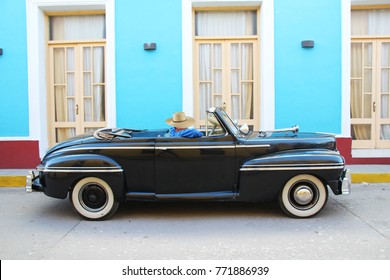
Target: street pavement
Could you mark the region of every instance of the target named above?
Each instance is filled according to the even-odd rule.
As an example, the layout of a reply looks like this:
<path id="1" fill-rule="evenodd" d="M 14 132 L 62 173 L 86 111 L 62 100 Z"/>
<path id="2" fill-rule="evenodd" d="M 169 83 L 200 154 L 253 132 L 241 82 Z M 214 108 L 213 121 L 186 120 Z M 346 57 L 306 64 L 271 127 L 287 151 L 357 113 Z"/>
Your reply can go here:
<path id="1" fill-rule="evenodd" d="M 122 204 L 115 215 L 108 221 L 90 221 L 84 220 L 74 213 L 68 199 L 60 200 L 48 197 L 41 193 L 26 193 L 23 188 L 7 187 L 0 187 L 0 260 L 38 260 L 43 259 L 90 260 L 146 260 L 165 259 L 198 260 L 202 259 L 217 260 L 227 259 L 252 260 L 256 259 L 265 260 L 390 260 L 390 184 L 384 183 L 353 184 L 351 194 L 346 196 L 330 195 L 327 205 L 319 215 L 308 219 L 296 219 L 287 217 L 275 203 L 259 204 L 247 204 L 227 202 L 202 202 L 196 203 L 180 202 L 176 203 L 130 202 Z"/>

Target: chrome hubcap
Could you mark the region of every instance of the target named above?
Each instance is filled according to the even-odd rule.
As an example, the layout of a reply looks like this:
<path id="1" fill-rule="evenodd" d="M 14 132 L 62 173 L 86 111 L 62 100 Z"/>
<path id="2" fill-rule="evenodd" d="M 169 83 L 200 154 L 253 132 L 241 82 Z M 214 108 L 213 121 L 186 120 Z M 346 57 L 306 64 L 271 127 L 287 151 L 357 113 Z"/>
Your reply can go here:
<path id="1" fill-rule="evenodd" d="M 312 201 L 314 194 L 313 196 L 313 191 L 307 186 L 303 185 L 297 187 L 294 192 L 294 199 L 298 204 L 303 205 L 307 204 L 311 201 Z"/>

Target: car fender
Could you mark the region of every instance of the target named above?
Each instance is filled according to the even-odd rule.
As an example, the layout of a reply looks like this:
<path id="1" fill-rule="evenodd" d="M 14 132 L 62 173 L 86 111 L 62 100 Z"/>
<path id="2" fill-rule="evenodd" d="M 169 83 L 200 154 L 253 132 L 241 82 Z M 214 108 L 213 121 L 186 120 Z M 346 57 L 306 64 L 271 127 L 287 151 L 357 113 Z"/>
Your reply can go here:
<path id="1" fill-rule="evenodd" d="M 309 150 L 292 150 L 274 153 L 251 159 L 243 163 L 240 168 L 239 181 L 239 187 L 240 199 L 245 200 L 270 200 L 276 197 L 286 182 L 294 176 L 301 174 L 310 174 L 315 176 L 321 180 L 325 185 L 329 185 L 334 193 L 339 193 L 339 180 L 345 166 L 344 159 L 337 151 L 325 150 L 311 149 Z M 324 178 L 327 178 L 326 182 Z"/>
<path id="2" fill-rule="evenodd" d="M 114 193 L 119 200 L 124 199 L 124 179 L 122 167 L 115 161 L 107 156 L 96 154 L 79 154 L 75 155 L 67 155 L 51 158 L 40 165 L 39 170 L 42 175 L 40 180 L 44 180 L 44 191 L 46 195 L 58 198 L 66 198 L 68 192 L 80 179 L 88 177 L 97 177 L 107 182 L 111 187 Z"/>

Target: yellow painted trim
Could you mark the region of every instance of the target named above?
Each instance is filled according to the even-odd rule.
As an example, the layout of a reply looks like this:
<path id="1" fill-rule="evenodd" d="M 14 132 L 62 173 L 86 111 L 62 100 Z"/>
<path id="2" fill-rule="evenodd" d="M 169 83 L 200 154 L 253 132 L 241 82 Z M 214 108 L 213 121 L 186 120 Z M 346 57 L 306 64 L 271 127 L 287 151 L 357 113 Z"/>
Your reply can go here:
<path id="1" fill-rule="evenodd" d="M 260 5 L 257 5 L 253 6 L 205 6 L 201 7 L 193 6 L 193 11 L 255 11 L 260 9 Z"/>
<path id="2" fill-rule="evenodd" d="M 48 11 L 44 13 L 48 16 L 68 16 L 87 15 L 98 15 L 105 14 L 105 10 L 80 10 L 76 11 Z"/>
<path id="3" fill-rule="evenodd" d="M 379 4 L 377 5 L 366 5 L 356 6 L 352 6 L 351 10 L 365 10 L 382 9 L 389 9 L 390 7 L 390 5 L 388 4 Z"/>
<path id="4" fill-rule="evenodd" d="M 390 182 L 390 173 L 352 173 L 352 183 L 360 183 L 364 182 L 371 183 L 381 183 Z"/>
<path id="5" fill-rule="evenodd" d="M 3 187 L 18 187 L 25 186 L 26 182 L 26 176 L 0 176 L 0 186 Z"/>

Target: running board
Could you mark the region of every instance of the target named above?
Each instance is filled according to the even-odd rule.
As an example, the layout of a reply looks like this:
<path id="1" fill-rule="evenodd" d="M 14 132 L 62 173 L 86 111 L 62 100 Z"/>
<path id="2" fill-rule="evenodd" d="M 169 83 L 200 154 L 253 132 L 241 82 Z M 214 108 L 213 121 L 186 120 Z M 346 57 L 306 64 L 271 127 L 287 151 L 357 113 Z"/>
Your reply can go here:
<path id="1" fill-rule="evenodd" d="M 126 194 L 126 200 L 229 200 L 237 198 L 239 194 L 235 193 L 226 191 L 227 192 L 214 192 L 192 193 L 168 194 L 143 193 L 139 192 L 130 192 Z"/>

